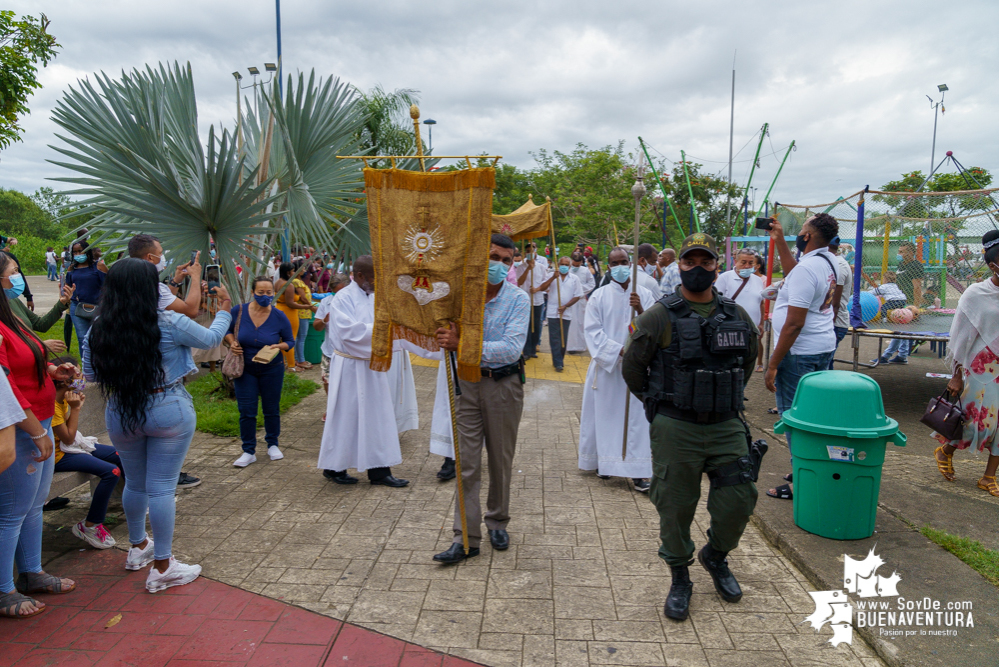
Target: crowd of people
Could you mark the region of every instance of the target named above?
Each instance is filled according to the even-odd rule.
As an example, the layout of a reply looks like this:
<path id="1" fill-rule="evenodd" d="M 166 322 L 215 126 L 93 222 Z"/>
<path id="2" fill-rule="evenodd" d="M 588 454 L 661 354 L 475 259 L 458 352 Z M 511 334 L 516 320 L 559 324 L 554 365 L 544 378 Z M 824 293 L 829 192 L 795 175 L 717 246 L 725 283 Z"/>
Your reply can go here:
<path id="1" fill-rule="evenodd" d="M 737 545 L 758 499 L 746 455 L 750 432 L 742 417 L 745 382 L 757 371 L 776 398 L 776 413 L 790 409 L 801 376 L 831 367 L 836 348 L 847 333 L 853 271 L 840 251 L 837 220 L 823 213 L 806 220 L 791 250 L 777 221 L 770 231 L 784 280 L 766 287 L 761 255 L 741 248 L 724 271 L 714 238 L 700 232 L 686 238 L 679 250 L 640 245 L 632 252 L 616 246 L 603 267 L 591 247 L 581 246 L 567 256 L 547 258 L 530 242 L 521 250 L 502 234 L 492 234 L 484 312 L 480 383 L 456 379 L 460 391 L 452 414 L 445 370 L 461 336 L 454 324 L 437 329 L 435 352 L 396 340 L 390 372 L 370 370 L 376 284 L 372 257 L 356 257 L 348 267 L 306 248 L 286 262 L 274 256 L 265 273 L 248 280 L 250 300 L 234 306 L 225 286 L 202 267 L 198 253 L 161 282 L 167 264 L 163 247 L 153 235 L 137 234 L 110 267 L 82 236 L 70 248 L 72 256 L 57 303 L 43 316 L 22 300 L 28 287 L 13 254 L 0 252 L 0 485 L 0 616 L 29 618 L 45 608 L 32 593 L 69 593 L 77 584 L 41 569 L 42 512 L 54 471 L 82 471 L 99 478 L 88 513 L 71 531 L 96 549 L 115 545 L 103 524 L 112 492 L 124 478 L 122 498 L 130 546 L 123 566 L 132 571 L 149 567 L 145 587 L 153 593 L 197 579 L 201 566 L 177 561 L 172 552 L 176 493 L 197 420 L 183 380 L 197 371 L 194 351 L 218 350 L 237 395 L 242 453 L 233 465 L 241 468 L 256 463 L 257 411 L 262 408 L 268 457 L 280 461 L 280 400 L 285 374 L 305 367 L 298 351 L 310 327 L 323 334 L 321 374 L 327 403 L 317 463 L 325 478 L 337 484 L 358 484 L 351 471 L 365 472 L 370 484 L 401 488 L 411 483 L 391 473 L 402 461 L 399 433 L 419 427 L 410 352 L 440 361 L 429 450 L 444 457 L 439 479 L 455 478 L 454 449 L 460 450 L 463 502 L 455 504 L 452 547 L 432 557 L 445 566 L 477 556 L 484 538 L 498 551 L 508 549 L 512 468 L 524 400 L 525 360 L 537 357 L 543 328 L 547 326 L 554 370 L 562 371 L 566 353 L 589 352 L 578 444 L 578 468 L 602 477 L 621 477 L 652 500 L 660 516 L 660 555 L 671 568 L 672 582 L 663 613 L 676 621 L 687 618 L 692 590 L 688 567 L 697 557 L 725 602 L 738 602 L 743 594 L 726 558 Z M 968 289 L 958 305 L 951 345 L 954 375 L 947 390 L 962 398 L 967 422 L 958 440 L 940 439 L 935 462 L 946 480 L 954 480 L 953 454 L 972 445 L 991 454 L 978 487 L 999 497 L 995 404 L 999 371 L 995 303 L 999 282 L 999 231 L 984 236 L 985 262 L 994 275 Z M 87 382 L 97 385 L 106 403 L 107 445 L 78 431 Z M 701 473 L 710 477 L 708 541 L 696 554 L 689 529 L 699 497 Z M 67 311 L 81 348 L 81 361 L 66 355 L 68 341 L 39 339 Z M 766 369 L 761 364 L 764 326 L 772 308 L 773 347 Z M 905 302 L 920 296 L 916 268 L 900 266 L 914 294 L 903 291 Z M 792 499 L 794 479 L 788 473 L 786 483 L 766 492 L 775 499 Z M 488 461 L 489 493 L 482 507 L 483 450 Z"/>

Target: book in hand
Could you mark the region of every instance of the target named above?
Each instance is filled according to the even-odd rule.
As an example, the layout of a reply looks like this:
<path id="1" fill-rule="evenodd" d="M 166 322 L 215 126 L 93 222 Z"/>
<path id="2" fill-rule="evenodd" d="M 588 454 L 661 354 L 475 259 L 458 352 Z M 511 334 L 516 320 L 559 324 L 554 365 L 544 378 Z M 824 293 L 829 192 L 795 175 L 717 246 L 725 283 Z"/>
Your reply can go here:
<path id="1" fill-rule="evenodd" d="M 259 352 L 253 357 L 252 361 L 256 363 L 267 364 L 271 362 L 280 352 L 280 349 L 276 346 L 272 346 L 268 345 L 261 348 Z"/>

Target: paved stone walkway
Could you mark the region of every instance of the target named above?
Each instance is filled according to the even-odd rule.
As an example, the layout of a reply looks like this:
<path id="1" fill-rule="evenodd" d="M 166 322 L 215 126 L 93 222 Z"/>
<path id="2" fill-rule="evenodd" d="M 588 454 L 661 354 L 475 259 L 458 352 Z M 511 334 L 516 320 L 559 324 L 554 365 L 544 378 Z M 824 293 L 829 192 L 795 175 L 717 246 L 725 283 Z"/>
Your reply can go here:
<path id="1" fill-rule="evenodd" d="M 735 606 L 721 601 L 700 566 L 690 568 L 695 585 L 690 621 L 678 624 L 663 618 L 661 607 L 670 583 L 667 567 L 657 558 L 658 517 L 647 497 L 631 490 L 624 480 L 603 480 L 577 470 L 576 452 L 582 387 L 578 382 L 529 379 L 514 469 L 509 551 L 493 552 L 486 543 L 480 556 L 453 568 L 433 564 L 430 556 L 450 545 L 454 482 L 441 483 L 434 477 L 442 459 L 427 453 L 436 368 L 414 367 L 422 427 L 401 437 L 404 462 L 393 474 L 412 480 L 408 489 L 373 487 L 365 482 L 345 488 L 326 481 L 316 467 L 325 401 L 321 391 L 282 417 L 284 460 L 272 463 L 264 456 L 245 470 L 231 467 L 240 450 L 237 441 L 198 434 L 184 469 L 205 479 L 201 486 L 178 495 L 175 554 L 182 559 L 202 563 L 206 577 L 433 649 L 488 665 L 656 665 L 716 667 L 802 665 L 869 667 L 883 664 L 855 635 L 853 646 L 830 647 L 831 630 L 818 635 L 803 621 L 814 609 L 807 580 L 750 525 L 741 546 L 729 559 L 746 593 Z M 694 528 L 697 545 L 704 544 L 708 518 L 702 499 Z M 125 543 L 124 524 L 112 532 Z"/>

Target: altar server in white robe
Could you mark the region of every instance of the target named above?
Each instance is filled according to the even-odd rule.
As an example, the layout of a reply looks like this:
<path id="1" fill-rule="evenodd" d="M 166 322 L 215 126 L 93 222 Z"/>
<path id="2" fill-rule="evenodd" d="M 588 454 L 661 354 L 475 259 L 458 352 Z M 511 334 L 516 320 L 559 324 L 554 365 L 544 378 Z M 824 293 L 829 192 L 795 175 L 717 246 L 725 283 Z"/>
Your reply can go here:
<path id="1" fill-rule="evenodd" d="M 576 277 L 581 283 L 584 296 L 568 310 L 571 319 L 576 325 L 571 327 L 567 339 L 567 352 L 572 353 L 583 352 L 587 350 L 583 326 L 588 297 L 595 287 L 595 278 L 588 268 L 584 263 L 584 256 L 578 251 L 571 254 L 571 264 L 570 273 Z"/>
<path id="2" fill-rule="evenodd" d="M 631 268 L 627 253 L 622 249 L 616 248 L 608 255 L 611 279 L 609 283 L 594 292 L 587 306 L 584 330 L 587 347 L 592 358 L 585 381 L 581 415 L 578 466 L 581 470 L 594 471 L 603 479 L 613 476 L 631 478 L 635 489 L 643 493 L 648 492 L 652 466 L 649 429 L 642 403 L 628 390 L 622 375 L 621 356 L 629 334 L 633 306 L 636 316 L 655 303 L 654 294 L 640 285 L 635 296 L 631 292 Z M 623 431 L 625 414 L 625 400 L 630 401 L 627 449 L 626 458 L 622 460 Z"/>
<path id="3" fill-rule="evenodd" d="M 371 483 L 393 487 L 407 486 L 409 482 L 392 476 L 390 466 L 401 464 L 402 458 L 388 373 L 372 371 L 369 367 L 374 316 L 374 270 L 371 256 L 360 256 L 353 263 L 353 282 L 340 292 L 330 305 L 329 335 L 333 348 L 329 373 L 329 390 L 327 411 L 318 463 L 327 478 L 339 484 L 355 484 L 358 480 L 347 473 L 348 468 L 366 472 Z"/>
<path id="4" fill-rule="evenodd" d="M 393 359 L 391 367 L 388 373 L 396 425 L 399 433 L 419 429 L 419 416 L 414 377 L 409 352 L 401 345 L 402 341 L 396 340 L 394 346 Z"/>

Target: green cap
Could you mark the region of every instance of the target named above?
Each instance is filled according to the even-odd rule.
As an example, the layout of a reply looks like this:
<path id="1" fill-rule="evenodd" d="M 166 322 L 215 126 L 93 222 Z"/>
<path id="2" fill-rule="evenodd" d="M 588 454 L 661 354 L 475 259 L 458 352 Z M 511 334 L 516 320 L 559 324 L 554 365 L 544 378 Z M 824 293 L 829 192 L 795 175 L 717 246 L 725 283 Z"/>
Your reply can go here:
<path id="1" fill-rule="evenodd" d="M 682 244 L 678 257 L 678 259 L 683 257 L 684 255 L 693 250 L 702 250 L 707 252 L 717 260 L 719 256 L 716 244 L 715 239 L 709 235 L 698 232 L 685 238 Z"/>

